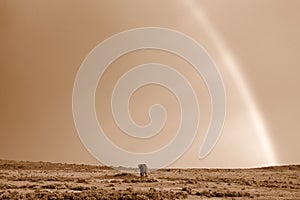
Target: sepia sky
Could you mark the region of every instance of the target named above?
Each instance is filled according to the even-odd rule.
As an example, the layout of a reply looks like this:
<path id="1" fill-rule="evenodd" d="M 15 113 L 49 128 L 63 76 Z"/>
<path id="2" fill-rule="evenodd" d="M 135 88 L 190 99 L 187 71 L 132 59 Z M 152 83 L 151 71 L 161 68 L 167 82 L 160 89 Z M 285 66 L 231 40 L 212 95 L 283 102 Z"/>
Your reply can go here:
<path id="1" fill-rule="evenodd" d="M 180 121 L 180 111 L 176 98 L 167 90 L 157 85 L 145 86 L 134 93 L 129 103 L 129 109 L 135 122 L 140 125 L 146 125 L 149 121 L 148 110 L 151 105 L 157 103 L 164 105 L 168 114 L 166 125 L 160 134 L 146 141 L 131 138 L 119 130 L 114 122 L 110 108 L 110 100 L 112 89 L 119 78 L 134 66 L 150 62 L 162 63 L 173 67 L 185 76 L 197 92 L 201 113 L 198 135 L 189 150 L 171 166 L 178 167 L 248 167 L 279 164 L 300 164 L 300 133 L 299 125 L 300 105 L 300 76 L 300 26 L 300 0 L 271 0 L 185 1 L 175 0 L 159 1 L 119 0 L 115 1 L 51 0 L 44 1 L 32 0 L 27 1 L 3 0 L 0 3 L 0 147 L 0 159 L 96 164 L 99 162 L 88 152 L 79 139 L 73 120 L 72 109 L 72 94 L 74 81 L 81 64 L 90 51 L 102 41 L 115 34 L 129 29 L 143 27 L 162 27 L 177 30 L 193 38 L 204 47 L 215 63 L 223 79 L 227 97 L 227 113 L 222 135 L 212 152 L 203 160 L 198 160 L 198 154 L 209 124 L 211 113 L 210 97 L 203 80 L 190 65 L 179 57 L 169 53 L 157 50 L 140 50 L 126 54 L 113 62 L 100 80 L 95 97 L 98 121 L 108 133 L 107 137 L 124 150 L 136 152 L 147 152 L 161 147 L 174 137 Z"/>

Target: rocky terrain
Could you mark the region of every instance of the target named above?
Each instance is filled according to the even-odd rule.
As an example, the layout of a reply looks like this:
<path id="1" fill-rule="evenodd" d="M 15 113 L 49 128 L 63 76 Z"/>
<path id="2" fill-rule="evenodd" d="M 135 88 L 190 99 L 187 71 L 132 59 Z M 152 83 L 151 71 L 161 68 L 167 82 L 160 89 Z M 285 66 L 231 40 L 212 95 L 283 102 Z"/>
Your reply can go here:
<path id="1" fill-rule="evenodd" d="M 144 199 L 300 199 L 300 165 L 283 166 L 249 169 L 163 169 L 149 172 L 148 177 L 140 177 L 137 169 L 123 171 L 104 166 L 98 166 L 67 164 L 59 164 L 44 162 L 23 162 L 0 160 L 0 199 L 110 199 L 131 199 L 135 200 Z"/>

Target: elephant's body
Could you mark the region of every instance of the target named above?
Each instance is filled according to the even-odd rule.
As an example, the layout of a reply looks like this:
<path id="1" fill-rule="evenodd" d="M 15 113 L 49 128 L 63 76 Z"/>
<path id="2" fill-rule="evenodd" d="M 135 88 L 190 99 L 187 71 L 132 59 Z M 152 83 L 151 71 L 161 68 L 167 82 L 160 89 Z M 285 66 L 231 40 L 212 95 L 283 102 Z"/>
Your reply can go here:
<path id="1" fill-rule="evenodd" d="M 146 164 L 139 164 L 138 166 L 140 170 L 140 176 L 147 176 L 148 172 L 148 168 Z"/>

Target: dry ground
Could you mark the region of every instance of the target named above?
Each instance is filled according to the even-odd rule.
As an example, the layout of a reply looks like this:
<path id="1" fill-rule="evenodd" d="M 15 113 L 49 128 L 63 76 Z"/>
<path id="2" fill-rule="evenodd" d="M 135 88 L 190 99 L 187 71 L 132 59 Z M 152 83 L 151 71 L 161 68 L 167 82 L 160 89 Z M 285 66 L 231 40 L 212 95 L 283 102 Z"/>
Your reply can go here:
<path id="1" fill-rule="evenodd" d="M 253 169 L 165 169 L 150 172 L 149 176 L 145 178 L 139 178 L 137 169 L 126 172 L 122 172 L 109 167 L 68 164 L 57 164 L 41 162 L 20 162 L 0 160 L 0 199 L 35 199 L 39 198 L 46 199 L 300 199 L 300 165 L 272 167 Z"/>

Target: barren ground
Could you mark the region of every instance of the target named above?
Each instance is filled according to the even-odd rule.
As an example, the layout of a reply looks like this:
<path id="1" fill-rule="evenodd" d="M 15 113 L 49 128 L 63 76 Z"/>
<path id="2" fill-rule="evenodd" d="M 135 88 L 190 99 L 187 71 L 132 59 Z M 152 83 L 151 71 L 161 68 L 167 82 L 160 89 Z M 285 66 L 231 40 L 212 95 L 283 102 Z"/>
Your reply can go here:
<path id="1" fill-rule="evenodd" d="M 300 165 L 285 166 L 251 169 L 165 169 L 150 172 L 148 177 L 139 178 L 137 169 L 125 172 L 116 170 L 109 167 L 68 164 L 57 164 L 42 162 L 20 162 L 0 160 L 0 199 L 35 199 L 39 198 L 46 199 L 209 199 L 296 199 L 300 199 Z"/>

